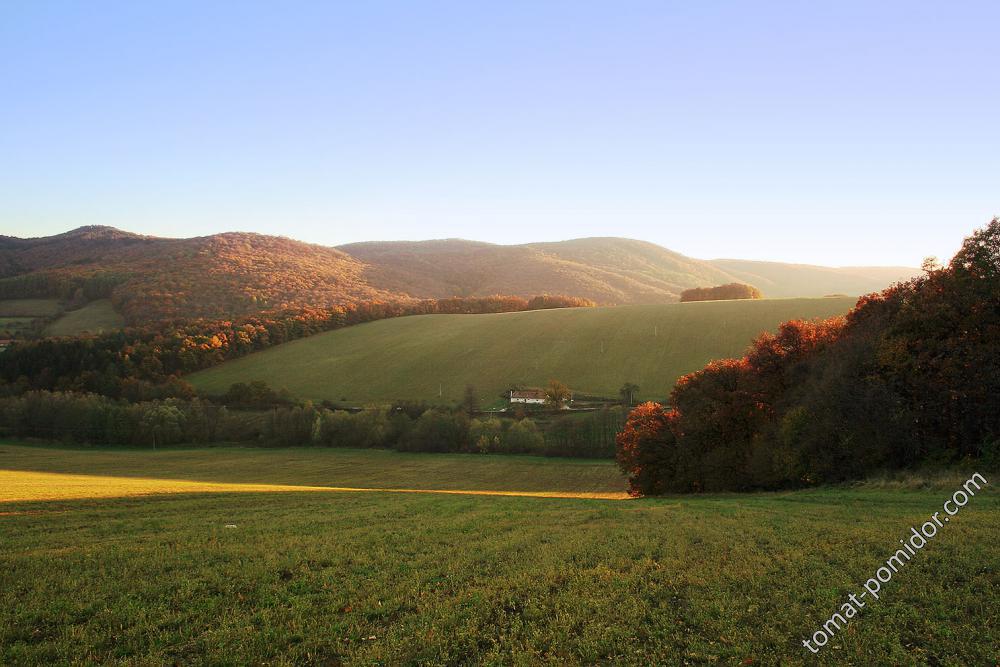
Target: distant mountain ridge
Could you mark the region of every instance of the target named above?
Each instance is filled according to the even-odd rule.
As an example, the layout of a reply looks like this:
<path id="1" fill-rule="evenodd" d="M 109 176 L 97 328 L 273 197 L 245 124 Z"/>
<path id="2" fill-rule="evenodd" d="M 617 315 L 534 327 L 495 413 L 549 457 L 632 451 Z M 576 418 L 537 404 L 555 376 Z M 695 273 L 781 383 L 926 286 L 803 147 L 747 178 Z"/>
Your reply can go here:
<path id="1" fill-rule="evenodd" d="M 890 283 L 916 274 L 919 270 L 902 267 L 838 268 L 737 260 L 698 260 L 645 241 L 611 237 L 585 238 L 556 242 L 503 245 L 457 239 L 354 243 L 333 248 L 272 236 L 236 232 L 184 239 L 160 238 L 135 234 L 109 227 L 88 226 L 50 237 L 24 238 L 0 236 L 0 298 L 41 296 L 40 291 L 57 291 L 63 299 L 73 287 L 102 279 L 116 308 L 133 324 L 154 320 L 202 317 L 225 318 L 284 308 L 325 307 L 363 300 L 406 300 L 463 296 L 563 294 L 588 298 L 605 305 L 677 302 L 681 290 L 733 282 L 750 282 L 768 296 L 819 296 L 835 293 L 857 295 L 881 289 Z"/>
<path id="2" fill-rule="evenodd" d="M 703 287 L 734 282 L 747 282 L 757 287 L 768 297 L 819 296 L 842 294 L 856 296 L 878 290 L 919 273 L 918 269 L 903 267 L 831 267 L 737 260 L 698 260 L 648 242 L 614 237 L 594 237 L 563 241 L 506 246 L 458 239 L 415 241 L 367 242 L 344 245 L 337 248 L 367 264 L 365 275 L 370 284 L 384 290 L 406 292 L 416 297 L 477 296 L 498 293 L 528 295 L 543 291 L 587 297 L 601 304 L 638 304 L 678 301 L 680 292 L 691 287 Z"/>
<path id="3" fill-rule="evenodd" d="M 772 297 L 787 297 L 802 296 L 800 285 L 808 285 L 815 295 L 841 294 L 860 295 L 877 290 L 879 285 L 885 286 L 919 274 L 919 269 L 904 267 L 830 267 L 749 260 L 727 259 L 708 260 L 712 265 L 732 275 L 739 281 L 757 286 L 765 295 Z"/>

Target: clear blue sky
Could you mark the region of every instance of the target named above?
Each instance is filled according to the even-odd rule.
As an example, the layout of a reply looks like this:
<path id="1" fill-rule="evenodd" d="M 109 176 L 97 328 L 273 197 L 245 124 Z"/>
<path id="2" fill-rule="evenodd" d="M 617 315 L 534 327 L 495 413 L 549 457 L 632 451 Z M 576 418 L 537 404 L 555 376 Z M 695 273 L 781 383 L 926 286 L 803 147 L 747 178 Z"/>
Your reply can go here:
<path id="1" fill-rule="evenodd" d="M 0 234 L 38 237 L 86 224 L 106 224 L 153 235 L 186 236 L 234 230 L 279 234 L 330 245 L 362 240 L 461 237 L 506 243 L 602 235 L 639 237 L 696 257 L 737 257 L 831 264 L 918 264 L 924 255 L 950 256 L 964 235 L 1000 212 L 1000 6 L 999 2 L 508 2 L 38 2 L 0 4 Z"/>

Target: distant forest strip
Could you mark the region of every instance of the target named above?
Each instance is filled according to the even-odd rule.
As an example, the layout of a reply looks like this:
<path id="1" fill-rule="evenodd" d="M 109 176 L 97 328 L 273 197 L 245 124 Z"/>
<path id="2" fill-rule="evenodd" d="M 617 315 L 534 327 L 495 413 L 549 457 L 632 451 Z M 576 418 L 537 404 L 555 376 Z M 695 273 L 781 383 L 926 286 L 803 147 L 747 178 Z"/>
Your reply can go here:
<path id="1" fill-rule="evenodd" d="M 131 328 L 100 335 L 19 341 L 0 353 L 0 377 L 4 384 L 0 391 L 8 395 L 34 390 L 87 392 L 134 401 L 193 396 L 193 389 L 180 379 L 181 375 L 202 369 L 276 345 L 322 332 L 387 318 L 425 314 L 486 314 L 569 307 L 593 307 L 595 302 L 586 299 L 556 295 L 543 295 L 529 299 L 513 296 L 463 297 L 407 302 L 362 302 L 320 309 L 300 309 L 233 320 L 183 321 L 142 328 Z"/>
<path id="2" fill-rule="evenodd" d="M 523 454 L 611 459 L 615 452 L 615 436 L 624 422 L 625 408 L 616 406 L 580 413 L 541 410 L 503 416 L 483 415 L 469 405 L 451 408 L 429 407 L 422 403 L 402 402 L 351 412 L 305 402 L 300 404 L 274 402 L 268 409 L 235 409 L 198 397 L 129 402 L 92 394 L 73 392 L 29 391 L 16 396 L 0 397 L 0 435 L 35 438 L 82 444 L 157 447 L 185 444 L 243 443 L 266 446 L 308 446 L 393 449 L 401 451 Z"/>
<path id="3" fill-rule="evenodd" d="M 634 409 L 618 441 L 618 459 L 635 496 L 679 492 L 790 488 L 860 478 L 879 469 L 981 459 L 987 466 L 1000 465 L 1000 219 L 994 219 L 983 229 L 973 233 L 946 267 L 928 259 L 924 275 L 862 298 L 848 316 L 820 322 L 786 321 L 776 334 L 762 334 L 743 358 L 719 360 L 679 380 L 671 395 L 669 409 L 651 402 Z"/>

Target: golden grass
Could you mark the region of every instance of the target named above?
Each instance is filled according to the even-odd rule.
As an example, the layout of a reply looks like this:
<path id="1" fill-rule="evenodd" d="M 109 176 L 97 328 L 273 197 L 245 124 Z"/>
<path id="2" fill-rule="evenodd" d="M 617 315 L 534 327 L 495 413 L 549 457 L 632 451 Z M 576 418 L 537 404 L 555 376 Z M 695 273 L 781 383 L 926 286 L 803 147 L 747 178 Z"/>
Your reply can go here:
<path id="1" fill-rule="evenodd" d="M 298 492 L 309 491 L 332 492 L 408 493 L 553 498 L 575 498 L 621 500 L 629 497 L 624 493 L 545 491 L 506 491 L 500 490 L 375 488 L 308 486 L 269 484 L 211 482 L 152 478 L 143 478 L 22 471 L 0 470 L 0 502 L 64 500 L 108 498 L 163 494 L 275 492 Z"/>
<path id="2" fill-rule="evenodd" d="M 588 498 L 604 500 L 623 500 L 629 497 L 624 493 L 594 493 L 562 491 L 512 491 L 469 489 L 410 489 L 364 488 L 344 486 L 296 486 L 288 484 L 236 484 L 224 482 L 195 482 L 179 479 L 159 479 L 152 477 L 110 477 L 102 475 L 84 475 L 16 470 L 0 470 L 0 503 L 39 500 L 77 500 L 89 498 L 119 498 L 160 494 L 185 493 L 257 493 L 299 491 L 315 491 L 369 493 L 439 493 L 469 496 L 510 496 L 528 498 Z"/>
<path id="3" fill-rule="evenodd" d="M 58 449 L 0 442 L 0 502 L 62 500 L 168 494 L 313 491 L 367 493 L 412 493 L 619 500 L 626 498 L 624 480 L 612 462 L 527 457 L 433 454 L 406 454 L 388 451 L 315 448 L 264 449 L 260 448 L 220 448 L 157 450 Z"/>

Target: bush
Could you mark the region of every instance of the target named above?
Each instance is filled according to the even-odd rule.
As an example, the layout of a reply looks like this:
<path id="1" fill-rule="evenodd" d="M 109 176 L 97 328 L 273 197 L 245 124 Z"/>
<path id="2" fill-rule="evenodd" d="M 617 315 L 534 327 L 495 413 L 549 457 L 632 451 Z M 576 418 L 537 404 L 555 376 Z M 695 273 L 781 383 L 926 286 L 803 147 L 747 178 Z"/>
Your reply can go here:
<path id="1" fill-rule="evenodd" d="M 401 449 L 405 451 L 424 452 L 453 452 L 468 451 L 469 443 L 470 422 L 467 416 L 461 413 L 454 413 L 439 409 L 430 409 L 425 411 L 400 443 Z"/>
<path id="2" fill-rule="evenodd" d="M 543 452 L 545 441 L 535 422 L 528 418 L 512 422 L 502 436 L 502 451 L 506 453 L 532 453 L 539 454 Z"/>
<path id="3" fill-rule="evenodd" d="M 483 420 L 473 419 L 470 425 L 470 442 L 473 450 L 480 453 L 493 453 L 501 451 L 502 447 L 502 426 L 500 421 L 494 417 Z"/>
<path id="4" fill-rule="evenodd" d="M 681 292 L 680 302 L 743 299 L 760 299 L 764 297 L 758 288 L 750 285 L 739 283 L 732 283 L 713 287 L 688 289 Z"/>

